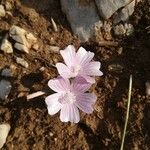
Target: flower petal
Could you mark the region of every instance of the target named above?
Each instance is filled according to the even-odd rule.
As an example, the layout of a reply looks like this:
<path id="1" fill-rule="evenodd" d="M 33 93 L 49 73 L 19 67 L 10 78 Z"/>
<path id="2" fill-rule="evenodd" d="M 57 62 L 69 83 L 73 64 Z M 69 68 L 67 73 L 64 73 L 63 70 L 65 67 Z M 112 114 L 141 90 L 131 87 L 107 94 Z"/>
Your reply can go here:
<path id="1" fill-rule="evenodd" d="M 92 84 L 95 83 L 95 79 L 96 78 L 85 75 L 82 75 L 83 79 L 84 77 L 86 81 Z"/>
<path id="2" fill-rule="evenodd" d="M 85 65 L 84 64 L 83 71 L 86 75 L 93 76 L 101 76 L 104 74 L 100 71 L 101 63 L 97 61 L 94 61 L 89 63 Z"/>
<path id="3" fill-rule="evenodd" d="M 67 66 L 72 66 L 73 62 L 74 63 L 76 56 L 75 47 L 72 45 L 70 45 L 66 47 L 65 50 L 61 50 L 60 53 L 62 56 Z"/>
<path id="4" fill-rule="evenodd" d="M 64 78 L 69 78 L 70 72 L 70 71 L 68 67 L 62 63 L 58 63 L 57 62 L 56 67 L 60 75 Z"/>
<path id="5" fill-rule="evenodd" d="M 88 91 L 91 86 L 91 83 L 87 82 L 86 79 L 85 79 L 82 77 L 76 77 L 72 82 L 71 87 L 72 91 L 77 95 L 79 94 L 77 93 L 83 93 L 87 91 Z"/>
<path id="6" fill-rule="evenodd" d="M 46 97 L 45 101 L 47 105 L 48 111 L 49 114 L 52 115 L 56 114 L 61 108 L 62 106 L 58 101 L 60 94 L 56 93 L 51 95 L 47 97 Z"/>
<path id="7" fill-rule="evenodd" d="M 70 89 L 70 81 L 67 79 L 65 79 L 61 77 L 60 77 L 58 78 L 57 78 L 49 80 L 48 85 L 50 88 L 56 92 L 60 93 L 61 92 L 68 91 L 66 90 Z"/>
<path id="8" fill-rule="evenodd" d="M 76 55 L 78 62 L 80 65 L 85 65 L 85 64 L 90 62 L 93 58 L 94 57 L 94 53 L 89 51 L 88 52 L 82 47 L 80 47 Z"/>
<path id="9" fill-rule="evenodd" d="M 75 98 L 77 99 L 75 103 L 76 106 L 84 112 L 88 113 L 89 114 L 93 112 L 93 105 L 95 102 L 97 98 L 95 94 L 88 93 L 84 93 L 79 95 Z"/>
<path id="10" fill-rule="evenodd" d="M 63 106 L 60 112 L 60 120 L 63 122 L 68 122 L 69 121 L 74 123 L 78 123 L 80 119 L 79 112 L 78 108 L 73 104 L 69 105 L 70 104 L 67 104 Z"/>

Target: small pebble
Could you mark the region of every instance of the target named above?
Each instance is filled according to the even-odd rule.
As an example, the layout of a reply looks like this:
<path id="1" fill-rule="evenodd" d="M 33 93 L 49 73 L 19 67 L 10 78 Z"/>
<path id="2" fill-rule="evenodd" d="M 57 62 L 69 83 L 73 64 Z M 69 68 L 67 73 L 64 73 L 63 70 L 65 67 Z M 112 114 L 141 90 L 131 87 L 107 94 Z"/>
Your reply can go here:
<path id="1" fill-rule="evenodd" d="M 19 34 L 23 35 L 27 32 L 23 29 L 17 26 L 14 25 L 10 28 L 9 33 L 11 36 L 15 35 L 19 35 L 17 34 L 21 35 Z"/>
<path id="2" fill-rule="evenodd" d="M 5 6 L 7 11 L 11 10 L 12 8 L 12 4 L 8 1 L 6 1 Z"/>
<path id="3" fill-rule="evenodd" d="M 31 33 L 28 33 L 26 36 L 26 38 L 30 41 L 28 42 L 36 43 L 37 42 L 37 38 Z"/>
<path id="4" fill-rule="evenodd" d="M 49 50 L 55 53 L 59 53 L 60 49 L 58 46 L 49 46 Z"/>
<path id="5" fill-rule="evenodd" d="M 13 50 L 12 45 L 7 39 L 3 39 L 2 43 L 0 47 L 1 50 L 5 53 L 13 53 Z"/>
<path id="6" fill-rule="evenodd" d="M 39 69 L 42 73 L 45 69 L 45 67 L 42 67 Z"/>
<path id="7" fill-rule="evenodd" d="M 5 80 L 1 80 L 0 83 L 0 99 L 5 100 L 8 96 L 12 87 L 10 82 Z"/>
<path id="8" fill-rule="evenodd" d="M 148 96 L 150 96 L 150 82 L 148 80 L 145 84 L 146 94 Z"/>
<path id="9" fill-rule="evenodd" d="M 116 25 L 114 28 L 114 34 L 118 36 L 119 35 L 124 35 L 126 32 L 126 30 L 123 24 L 118 24 L 120 25 Z"/>
<path id="10" fill-rule="evenodd" d="M 124 67 L 119 64 L 112 64 L 108 66 L 108 70 L 111 72 L 120 73 L 122 73 L 124 68 L 122 68 Z"/>
<path id="11" fill-rule="evenodd" d="M 7 137 L 11 127 L 10 126 L 9 124 L 3 123 L 5 124 L 0 124 L 0 149 L 3 147 L 6 142 Z"/>
<path id="12" fill-rule="evenodd" d="M 127 24 L 126 22 L 125 27 L 126 31 L 126 35 L 129 36 L 134 32 L 134 28 L 132 24 Z"/>
<path id="13" fill-rule="evenodd" d="M 51 131 L 50 134 L 51 137 L 54 135 Z"/>
<path id="14" fill-rule="evenodd" d="M 29 53 L 29 49 L 24 45 L 19 43 L 15 43 L 14 47 L 18 50 L 28 53 Z"/>
<path id="15" fill-rule="evenodd" d="M 29 66 L 29 64 L 22 58 L 17 57 L 16 60 L 16 62 L 26 68 L 30 67 Z"/>
<path id="16" fill-rule="evenodd" d="M 129 36 L 134 32 L 134 28 L 132 24 L 127 24 L 126 22 L 123 26 L 123 24 L 116 25 L 114 28 L 114 34 L 118 36 L 121 35 L 125 35 Z"/>
<path id="17" fill-rule="evenodd" d="M 2 76 L 7 77 L 11 77 L 12 75 L 11 70 L 8 68 L 6 68 L 2 70 L 1 75 Z"/>
<path id="18" fill-rule="evenodd" d="M 22 28 L 21 28 L 17 26 L 12 26 L 9 31 L 10 36 L 13 40 L 17 41 L 16 42 L 14 47 L 19 50 L 23 52 L 29 53 L 29 49 L 32 47 L 34 47 L 34 49 L 38 49 L 39 47 L 37 42 L 37 38 L 31 33 L 28 32 Z"/>
<path id="19" fill-rule="evenodd" d="M 6 14 L 5 10 L 3 5 L 0 5 L 0 17 L 4 17 Z"/>

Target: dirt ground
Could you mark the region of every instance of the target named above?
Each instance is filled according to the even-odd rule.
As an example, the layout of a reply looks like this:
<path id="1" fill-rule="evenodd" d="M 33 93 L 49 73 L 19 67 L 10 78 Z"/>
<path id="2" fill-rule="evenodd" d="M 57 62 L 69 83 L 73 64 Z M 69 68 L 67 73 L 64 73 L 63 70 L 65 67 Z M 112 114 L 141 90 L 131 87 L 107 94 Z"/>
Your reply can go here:
<path id="1" fill-rule="evenodd" d="M 5 54 L 0 51 L 0 69 L 7 67 L 13 68 L 13 77 L 7 79 L 12 83 L 12 90 L 7 100 L 3 101 L 0 100 L 0 123 L 7 122 L 12 126 L 6 143 L 2 149 L 5 150 L 88 150 L 119 150 L 125 121 L 129 77 L 131 73 L 133 76 L 133 85 L 130 115 L 125 142 L 125 149 L 132 150 L 150 150 L 150 99 L 145 94 L 145 82 L 150 79 L 150 35 L 145 27 L 150 26 L 150 1 L 146 0 L 139 3 L 133 15 L 131 16 L 130 21 L 134 26 L 135 32 L 130 36 L 115 37 L 112 32 L 112 40 L 118 43 L 116 46 L 100 46 L 97 41 L 81 43 L 77 37 L 73 36 L 69 25 L 65 16 L 61 11 L 60 0 L 9 0 L 12 4 L 13 7 L 11 11 L 12 16 L 8 15 L 0 20 L 0 37 L 4 37 L 4 33 L 7 33 L 10 27 L 14 24 L 23 28 L 32 33 L 38 38 L 40 48 L 36 51 L 31 49 L 28 55 L 15 50 L 13 54 Z M 53 92 L 48 89 L 47 84 L 48 80 L 58 75 L 56 69 L 51 66 L 62 60 L 61 59 L 60 54 L 48 50 L 49 45 L 59 46 L 62 49 L 70 44 L 74 44 L 77 48 L 81 46 L 95 53 L 95 60 L 101 61 L 104 75 L 98 78 L 96 83 L 91 90 L 96 93 L 98 97 L 93 114 L 88 115 L 81 112 L 81 120 L 78 124 L 62 123 L 59 118 L 59 113 L 53 116 L 48 115 L 47 109 L 44 100 L 45 96 L 26 101 L 26 95 L 41 90 L 46 90 L 48 95 Z M 16 56 L 24 58 L 29 64 L 29 68 L 25 68 L 17 64 L 15 60 Z M 58 26 L 58 32 L 54 32 L 51 23 L 51 17 L 53 17 Z M 118 64 L 122 66 L 121 70 L 110 70 L 108 66 L 113 64 Z M 45 71 L 40 71 L 40 67 L 45 67 Z M 6 0 L 1 0 L 2 5 Z"/>

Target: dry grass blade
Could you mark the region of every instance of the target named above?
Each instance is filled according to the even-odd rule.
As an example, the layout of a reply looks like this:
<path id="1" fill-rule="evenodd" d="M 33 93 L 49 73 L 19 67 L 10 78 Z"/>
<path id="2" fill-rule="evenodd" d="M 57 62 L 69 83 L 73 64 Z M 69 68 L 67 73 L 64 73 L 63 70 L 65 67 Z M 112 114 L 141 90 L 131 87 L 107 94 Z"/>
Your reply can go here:
<path id="1" fill-rule="evenodd" d="M 27 98 L 27 100 L 33 99 L 33 98 L 41 96 L 45 94 L 45 92 L 41 91 L 39 91 L 28 95 Z"/>
<path id="2" fill-rule="evenodd" d="M 132 84 L 132 75 L 130 75 L 129 85 L 128 98 L 127 110 L 125 123 L 124 128 L 122 139 L 121 146 L 120 150 L 123 150 L 125 138 L 126 132 L 128 122 L 130 107 L 131 98 Z"/>

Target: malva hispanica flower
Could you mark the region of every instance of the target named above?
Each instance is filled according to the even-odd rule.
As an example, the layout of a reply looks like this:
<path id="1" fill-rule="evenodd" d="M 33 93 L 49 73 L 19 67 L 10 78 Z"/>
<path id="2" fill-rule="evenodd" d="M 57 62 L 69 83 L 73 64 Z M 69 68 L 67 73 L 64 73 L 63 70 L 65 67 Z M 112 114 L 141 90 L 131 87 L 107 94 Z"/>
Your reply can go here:
<path id="1" fill-rule="evenodd" d="M 61 78 L 63 77 L 59 77 L 54 79 L 49 80 L 48 85 L 53 91 L 58 92 L 56 93 L 51 95 L 47 97 L 46 97 L 45 101 L 47 105 L 48 111 L 49 114 L 52 115 L 56 114 L 60 109 L 60 119 L 62 122 L 66 122 L 70 121 L 71 122 L 78 123 L 80 119 L 79 110 L 79 109 L 83 111 L 84 112 L 89 114 L 93 112 L 93 106 L 97 98 L 95 94 L 88 93 L 84 93 L 90 88 L 91 84 L 87 82 L 84 78 L 77 77 L 77 78 L 70 80 L 73 82 L 71 82 L 67 79 Z"/>
<path id="2" fill-rule="evenodd" d="M 86 79 L 87 82 L 93 83 L 95 82 L 95 78 L 94 80 L 93 76 L 102 76 L 103 74 L 100 70 L 101 65 L 100 62 L 96 61 L 92 61 L 93 57 L 94 57 L 94 53 L 89 51 L 87 51 L 82 47 L 81 46 L 78 50 L 78 52 L 76 52 L 75 47 L 73 45 L 69 45 L 65 50 L 61 50 L 60 53 L 62 56 L 64 60 L 65 64 L 61 63 L 57 63 L 56 66 L 59 73 L 63 78 L 74 78 L 78 76 L 80 76 Z"/>

